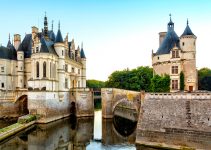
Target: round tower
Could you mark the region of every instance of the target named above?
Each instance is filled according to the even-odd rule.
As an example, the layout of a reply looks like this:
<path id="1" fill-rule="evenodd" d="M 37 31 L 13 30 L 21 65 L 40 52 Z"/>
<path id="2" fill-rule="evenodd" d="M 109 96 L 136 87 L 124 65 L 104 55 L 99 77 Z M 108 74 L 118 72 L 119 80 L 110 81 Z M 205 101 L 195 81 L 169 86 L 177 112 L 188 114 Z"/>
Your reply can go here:
<path id="1" fill-rule="evenodd" d="M 185 29 L 183 33 L 180 37 L 180 47 L 183 53 L 183 69 L 185 80 L 185 90 L 189 91 L 193 91 L 198 90 L 198 81 L 197 77 L 196 60 L 196 41 L 197 37 L 194 35 L 189 26 L 189 23 L 187 19 L 187 24 Z"/>
<path id="2" fill-rule="evenodd" d="M 54 47 L 59 57 L 58 64 L 58 75 L 59 87 L 59 91 L 64 91 L 65 89 L 65 69 L 64 71 L 65 65 L 65 46 L 62 36 L 60 29 L 60 24 L 59 22 L 59 26 L 55 42 Z"/>
<path id="3" fill-rule="evenodd" d="M 82 68 L 82 74 L 81 78 L 82 84 L 81 85 L 84 89 L 86 86 L 86 58 L 83 48 L 83 46 L 82 46 L 80 54 L 81 58 Z"/>
<path id="4" fill-rule="evenodd" d="M 24 53 L 21 48 L 21 46 L 20 46 L 17 52 L 17 61 L 18 67 L 17 71 L 18 77 L 18 87 L 20 88 L 24 88 Z"/>

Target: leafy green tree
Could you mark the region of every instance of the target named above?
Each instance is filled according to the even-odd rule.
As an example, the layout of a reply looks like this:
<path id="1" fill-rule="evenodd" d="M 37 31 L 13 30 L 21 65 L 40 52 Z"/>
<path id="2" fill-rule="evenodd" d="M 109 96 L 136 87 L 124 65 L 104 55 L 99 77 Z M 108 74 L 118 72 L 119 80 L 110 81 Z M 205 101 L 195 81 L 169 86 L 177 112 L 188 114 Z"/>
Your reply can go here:
<path id="1" fill-rule="evenodd" d="M 184 78 L 184 74 L 181 70 L 180 75 L 180 90 L 184 90 L 185 85 Z"/>
<path id="2" fill-rule="evenodd" d="M 170 90 L 170 76 L 165 74 L 164 76 L 155 75 L 151 80 L 151 91 L 154 92 L 169 92 Z"/>
<path id="3" fill-rule="evenodd" d="M 97 80 L 87 80 L 86 83 L 88 88 L 99 89 L 105 87 L 105 82 Z"/>
<path id="4" fill-rule="evenodd" d="M 109 77 L 108 81 L 106 81 L 106 87 L 118 88 L 123 89 L 139 91 L 140 90 L 150 91 L 150 82 L 153 75 L 153 71 L 152 68 L 148 67 L 144 67 L 142 66 L 131 70 L 127 69 L 120 71 L 116 71 L 112 73 Z"/>
<path id="5" fill-rule="evenodd" d="M 207 90 L 211 91 L 211 69 L 207 68 L 200 68 L 202 69 L 198 70 L 198 89 L 201 90 Z"/>

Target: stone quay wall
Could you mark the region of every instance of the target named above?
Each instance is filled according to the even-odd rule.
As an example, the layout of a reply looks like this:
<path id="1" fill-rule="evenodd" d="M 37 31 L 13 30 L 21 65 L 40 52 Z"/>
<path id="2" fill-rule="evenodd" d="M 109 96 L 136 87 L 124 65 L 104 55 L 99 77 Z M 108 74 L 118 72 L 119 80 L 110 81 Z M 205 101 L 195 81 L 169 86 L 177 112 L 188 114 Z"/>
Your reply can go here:
<path id="1" fill-rule="evenodd" d="M 52 92 L 44 91 L 46 92 L 40 91 L 32 91 L 28 92 L 28 106 L 29 112 L 30 114 L 39 115 L 40 119 L 39 118 L 38 123 L 46 123 L 59 119 L 69 116 L 71 113 L 71 103 L 73 102 L 75 103 L 76 111 L 76 115 L 77 117 L 86 116 L 93 116 L 94 114 L 94 103 L 92 97 L 92 93 L 89 89 L 83 88 L 79 88 L 81 89 L 74 89 L 70 92 L 71 91 Z"/>
<path id="2" fill-rule="evenodd" d="M 136 142 L 138 143 L 142 142 L 143 143 L 147 143 L 150 141 L 148 137 L 149 134 L 144 133 L 151 132 L 162 133 L 162 137 L 166 134 L 171 133 L 172 137 L 174 135 L 180 134 L 180 138 L 184 134 L 189 134 L 189 132 L 194 133 L 198 133 L 205 136 L 210 135 L 206 137 L 210 140 L 211 126 L 211 93 L 146 93 L 144 101 L 141 108 L 137 127 L 137 131 Z M 159 142 L 160 138 L 155 138 L 151 141 Z M 161 141 L 165 143 L 165 140 Z M 188 145 L 188 143 L 185 144 Z"/>

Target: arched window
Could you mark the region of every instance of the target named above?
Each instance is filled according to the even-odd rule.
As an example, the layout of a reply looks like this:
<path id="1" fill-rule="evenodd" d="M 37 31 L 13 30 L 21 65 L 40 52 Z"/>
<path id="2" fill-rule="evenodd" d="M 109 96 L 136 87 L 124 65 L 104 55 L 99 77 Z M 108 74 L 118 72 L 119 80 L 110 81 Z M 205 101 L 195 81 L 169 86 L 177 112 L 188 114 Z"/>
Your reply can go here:
<path id="1" fill-rule="evenodd" d="M 36 77 L 39 78 L 39 62 L 36 62 Z"/>
<path id="2" fill-rule="evenodd" d="M 46 62 L 44 62 L 43 65 L 43 77 L 46 77 Z"/>

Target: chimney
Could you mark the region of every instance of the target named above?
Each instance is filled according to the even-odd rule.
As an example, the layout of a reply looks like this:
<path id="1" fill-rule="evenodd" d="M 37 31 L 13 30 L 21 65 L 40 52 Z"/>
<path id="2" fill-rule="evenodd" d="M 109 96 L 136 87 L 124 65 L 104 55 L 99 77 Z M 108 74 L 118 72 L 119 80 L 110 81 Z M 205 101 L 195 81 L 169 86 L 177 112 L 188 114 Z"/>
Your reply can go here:
<path id="1" fill-rule="evenodd" d="M 162 44 L 163 40 L 165 37 L 167 32 L 160 32 L 159 35 L 159 46 Z"/>
<path id="2" fill-rule="evenodd" d="M 21 42 L 21 36 L 18 34 L 14 34 L 14 46 L 16 50 L 17 50 Z"/>

